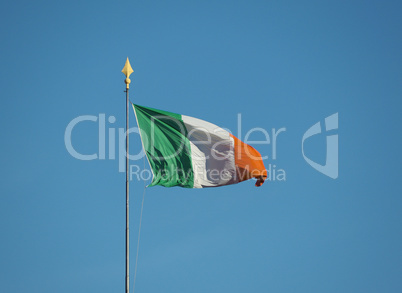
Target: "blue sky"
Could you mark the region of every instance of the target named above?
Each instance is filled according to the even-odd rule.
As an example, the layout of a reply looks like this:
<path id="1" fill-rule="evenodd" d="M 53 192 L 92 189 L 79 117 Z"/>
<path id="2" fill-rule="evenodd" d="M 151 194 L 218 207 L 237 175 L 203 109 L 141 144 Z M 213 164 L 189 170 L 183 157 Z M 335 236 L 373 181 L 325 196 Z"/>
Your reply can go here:
<path id="1" fill-rule="evenodd" d="M 237 115 L 241 112 L 243 134 L 255 126 L 268 130 L 286 128 L 277 138 L 277 159 L 268 159 L 264 163 L 286 171 L 286 181 L 271 181 L 258 188 L 250 181 L 228 187 L 200 190 L 154 187 L 146 190 L 135 292 L 400 292 L 402 284 L 401 189 L 399 183 L 401 172 L 400 146 L 402 77 L 401 2 L 395 1 L 173 1 L 11 1 L 0 4 L 2 38 L 0 76 L 2 103 L 0 119 L 3 130 L 0 148 L 1 163 L 0 192 L 0 292 L 124 292 L 125 174 L 118 171 L 118 160 L 79 161 L 68 154 L 64 140 L 66 126 L 76 117 L 83 115 L 115 117 L 116 123 L 106 123 L 106 130 L 125 127 L 124 75 L 120 72 L 128 55 L 133 69 L 130 97 L 134 103 L 200 118 L 237 132 Z M 316 171 L 303 158 L 301 144 L 303 135 L 309 127 L 335 113 L 339 116 L 339 177 L 334 180 Z M 98 153 L 98 124 L 84 121 L 73 130 L 72 141 L 77 151 L 86 154 Z M 134 180 L 131 184 L 131 282 L 133 278 L 140 208 L 144 183 Z M 325 162 L 326 136 L 321 134 L 305 142 L 305 155 L 321 164 Z M 138 153 L 141 147 L 138 135 L 130 136 L 130 153 Z M 272 154 L 272 145 L 255 145 L 262 154 Z M 130 127 L 136 127 L 134 115 L 130 112 Z M 255 133 L 250 138 L 261 141 L 261 133 Z M 144 161 L 130 162 L 143 168 Z"/>

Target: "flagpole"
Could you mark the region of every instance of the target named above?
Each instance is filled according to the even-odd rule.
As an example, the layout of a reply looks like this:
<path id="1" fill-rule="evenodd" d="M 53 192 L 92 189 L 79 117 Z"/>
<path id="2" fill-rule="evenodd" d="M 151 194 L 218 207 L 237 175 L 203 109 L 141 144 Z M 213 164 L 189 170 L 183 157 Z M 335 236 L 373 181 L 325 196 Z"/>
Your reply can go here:
<path id="1" fill-rule="evenodd" d="M 130 65 L 128 57 L 127 58 L 125 65 L 122 71 L 126 77 L 125 81 L 126 85 L 126 91 L 125 89 L 126 97 L 126 232 L 125 236 L 126 240 L 126 252 L 125 269 L 126 273 L 125 278 L 125 293 L 129 293 L 129 137 L 128 133 L 129 127 L 129 85 L 131 81 L 129 77 L 133 70 Z"/>

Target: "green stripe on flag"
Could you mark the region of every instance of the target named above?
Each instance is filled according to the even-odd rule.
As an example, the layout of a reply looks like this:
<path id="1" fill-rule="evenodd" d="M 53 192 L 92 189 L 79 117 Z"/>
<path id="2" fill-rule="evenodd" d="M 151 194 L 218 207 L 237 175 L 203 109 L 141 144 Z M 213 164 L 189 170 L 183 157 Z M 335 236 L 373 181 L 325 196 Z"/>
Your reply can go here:
<path id="1" fill-rule="evenodd" d="M 154 109 L 133 104 L 133 106 L 141 133 L 144 149 L 152 169 L 154 176 L 150 186 L 161 185 L 167 187 L 180 186 L 182 187 L 193 188 L 194 184 L 194 177 L 192 165 L 190 143 L 187 137 L 187 131 L 181 118 L 181 115 L 169 112 Z"/>

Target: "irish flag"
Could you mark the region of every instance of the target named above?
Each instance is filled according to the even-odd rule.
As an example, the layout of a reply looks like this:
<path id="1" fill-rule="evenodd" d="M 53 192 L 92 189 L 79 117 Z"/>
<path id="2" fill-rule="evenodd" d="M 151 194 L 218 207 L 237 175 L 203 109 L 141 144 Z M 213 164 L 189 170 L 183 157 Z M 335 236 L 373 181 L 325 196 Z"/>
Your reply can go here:
<path id="1" fill-rule="evenodd" d="M 196 118 L 132 104 L 133 106 L 141 136 L 142 144 L 152 170 L 153 178 L 150 186 L 160 185 L 167 187 L 179 186 L 189 188 L 197 188 L 216 187 L 238 183 L 253 178 L 257 179 L 256 186 L 262 185 L 267 176 L 267 172 L 264 166 L 260 153 L 252 147 L 246 144 L 227 131 L 211 123 Z"/>

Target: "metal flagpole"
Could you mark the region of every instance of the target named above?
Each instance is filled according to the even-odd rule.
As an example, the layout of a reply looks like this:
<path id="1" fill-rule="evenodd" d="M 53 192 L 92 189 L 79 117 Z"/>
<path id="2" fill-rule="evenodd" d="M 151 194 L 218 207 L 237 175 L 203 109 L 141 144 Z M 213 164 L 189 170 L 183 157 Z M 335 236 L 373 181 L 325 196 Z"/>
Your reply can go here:
<path id="1" fill-rule="evenodd" d="M 129 85 L 131 81 L 129 78 L 130 74 L 134 72 L 131 66 L 128 57 L 127 58 L 125 65 L 122 71 L 126 77 L 125 81 L 126 85 L 126 91 L 125 89 L 126 97 L 126 235 L 125 233 L 126 239 L 126 259 L 125 263 L 126 267 L 125 286 L 125 293 L 129 293 L 129 138 L 128 134 L 129 126 Z"/>

